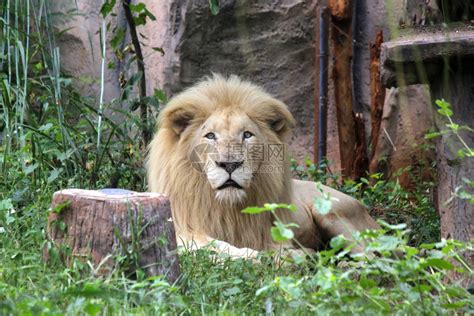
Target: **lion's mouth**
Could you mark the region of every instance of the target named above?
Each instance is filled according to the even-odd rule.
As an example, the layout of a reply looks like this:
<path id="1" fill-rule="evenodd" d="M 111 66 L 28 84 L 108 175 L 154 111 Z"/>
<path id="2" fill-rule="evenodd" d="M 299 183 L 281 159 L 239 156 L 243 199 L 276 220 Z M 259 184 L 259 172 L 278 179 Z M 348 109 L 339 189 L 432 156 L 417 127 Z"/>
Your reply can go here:
<path id="1" fill-rule="evenodd" d="M 220 190 L 230 187 L 231 187 L 239 189 L 244 189 L 238 183 L 231 179 L 228 179 L 225 183 L 218 187 L 217 189 Z"/>

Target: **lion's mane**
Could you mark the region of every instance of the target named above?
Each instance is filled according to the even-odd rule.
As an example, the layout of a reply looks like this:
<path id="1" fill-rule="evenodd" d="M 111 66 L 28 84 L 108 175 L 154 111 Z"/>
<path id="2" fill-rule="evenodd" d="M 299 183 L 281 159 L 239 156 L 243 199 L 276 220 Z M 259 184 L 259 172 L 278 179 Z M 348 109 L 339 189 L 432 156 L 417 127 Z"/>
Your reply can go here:
<path id="1" fill-rule="evenodd" d="M 205 174 L 199 172 L 193 167 L 189 157 L 194 146 L 199 145 L 193 142 L 193 134 L 211 114 L 225 107 L 233 107 L 237 111 L 244 111 L 251 120 L 258 124 L 266 142 L 286 146 L 285 141 L 294 123 L 294 119 L 284 104 L 272 97 L 257 86 L 232 76 L 228 79 L 215 75 L 174 97 L 160 113 L 157 126 L 158 130 L 150 144 L 147 162 L 149 190 L 164 193 L 170 198 L 173 218 L 178 235 L 205 234 L 213 238 L 225 241 L 237 247 L 247 247 L 258 250 L 267 249 L 273 243 L 269 233 L 274 219 L 270 213 L 255 215 L 242 214 L 241 210 L 248 206 L 261 206 L 265 203 L 291 203 L 291 179 L 288 159 L 285 154 L 285 161 L 274 161 L 275 165 L 280 164 L 284 172 L 268 173 L 255 173 L 244 204 L 230 206 L 221 204 L 215 197 L 215 191 L 211 188 Z"/>

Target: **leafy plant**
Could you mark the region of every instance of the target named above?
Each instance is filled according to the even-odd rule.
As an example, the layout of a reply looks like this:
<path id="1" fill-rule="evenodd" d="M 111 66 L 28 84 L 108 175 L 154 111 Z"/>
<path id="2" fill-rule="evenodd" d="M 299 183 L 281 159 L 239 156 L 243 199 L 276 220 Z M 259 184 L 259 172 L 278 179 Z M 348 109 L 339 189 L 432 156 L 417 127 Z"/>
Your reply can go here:
<path id="1" fill-rule="evenodd" d="M 457 152 L 458 159 L 470 159 L 474 158 L 474 149 L 470 147 L 462 137 L 460 132 L 463 131 L 470 133 L 474 133 L 474 130 L 470 127 L 466 125 L 459 125 L 452 120 L 453 112 L 450 103 L 444 100 L 436 100 L 435 102 L 438 107 L 437 112 L 442 116 L 447 119 L 446 129 L 437 132 L 433 132 L 425 135 L 425 138 L 429 139 L 451 134 L 454 135 L 462 146 Z M 463 177 L 462 182 L 455 190 L 453 197 L 468 200 L 472 204 L 474 204 L 474 195 L 472 192 L 474 188 L 474 181 Z M 446 201 L 447 204 L 450 201 Z"/>
<path id="2" fill-rule="evenodd" d="M 127 55 L 131 55 L 127 62 L 128 68 L 134 62 L 136 62 L 137 69 L 127 80 L 123 70 L 120 75 L 122 91 L 120 102 L 127 102 L 133 90 L 138 86 L 138 98 L 133 98 L 129 105 L 130 110 L 135 111 L 138 107 L 140 110 L 140 125 L 142 136 L 142 147 L 144 148 L 150 142 L 155 122 L 152 118 L 150 105 L 158 107 L 163 98 L 157 98 L 147 95 L 146 78 L 146 73 L 142 48 L 139 36 L 143 38 L 145 36 L 137 31 L 137 27 L 147 24 L 148 19 L 152 21 L 156 20 L 155 16 L 150 12 L 144 3 L 133 4 L 130 0 L 121 0 L 122 8 L 126 18 L 128 27 L 127 29 L 116 27 L 112 30 L 113 36 L 110 42 L 113 51 L 119 61 L 125 61 Z M 116 4 L 116 0 L 106 0 L 102 6 L 100 11 L 103 18 L 103 24 L 101 32 L 103 36 L 102 43 L 105 48 L 105 33 L 110 30 L 110 21 L 106 26 L 105 19 L 111 15 Z M 131 44 L 124 45 L 125 36 L 128 30 L 131 38 Z M 162 48 L 156 47 L 152 51 L 159 51 L 163 56 L 164 52 Z M 115 66 L 112 61 L 107 67 L 114 68 Z M 104 69 L 104 60 L 101 68 Z M 105 56 L 105 49 L 102 55 Z"/>
<path id="3" fill-rule="evenodd" d="M 275 218 L 274 224 L 275 226 L 271 228 L 271 235 L 273 240 L 277 242 L 284 242 L 293 239 L 295 233 L 290 229 L 299 225 L 292 223 L 283 223 L 277 214 L 277 210 L 282 210 L 286 209 L 292 212 L 296 212 L 296 208 L 294 205 L 280 204 L 271 203 L 267 203 L 262 207 L 248 207 L 243 210 L 242 209 L 242 213 L 249 214 L 257 214 L 265 212 L 270 212 Z"/>
<path id="4" fill-rule="evenodd" d="M 217 15 L 218 14 L 220 9 L 219 6 L 219 0 L 209 0 L 209 4 L 210 10 L 213 15 Z"/>
<path id="5" fill-rule="evenodd" d="M 416 248 L 407 245 L 407 232 L 405 225 L 392 226 L 383 223 L 384 229 L 377 231 L 369 231 L 359 234 L 356 239 L 348 244 L 342 236 L 334 238 L 330 244 L 331 248 L 315 254 L 317 260 L 307 262 L 315 272 L 301 275 L 277 276 L 257 290 L 256 296 L 265 301 L 271 302 L 270 306 L 278 306 L 285 311 L 310 311 L 326 314 L 421 314 L 442 314 L 456 311 L 469 313 L 474 307 L 469 293 L 455 282 L 446 282 L 442 280 L 449 277 L 448 271 L 455 270 L 466 275 L 466 279 L 472 276 L 472 271 L 460 256 L 458 252 L 471 251 L 472 243 L 465 244 L 458 242 L 444 240 L 438 243 L 424 244 Z M 348 250 L 357 242 L 368 244 L 367 249 L 378 256 L 356 255 L 348 255 Z M 452 261 L 460 263 L 455 265 Z"/>

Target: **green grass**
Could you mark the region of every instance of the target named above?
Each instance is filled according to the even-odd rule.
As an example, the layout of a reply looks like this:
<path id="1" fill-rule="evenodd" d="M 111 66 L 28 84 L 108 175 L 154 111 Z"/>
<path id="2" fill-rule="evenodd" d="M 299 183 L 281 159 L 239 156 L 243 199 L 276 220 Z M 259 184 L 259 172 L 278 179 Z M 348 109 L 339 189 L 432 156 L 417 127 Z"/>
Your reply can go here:
<path id="1" fill-rule="evenodd" d="M 158 277 L 148 278 L 139 272 L 134 279 L 126 277 L 127 267 L 116 268 L 110 275 L 98 277 L 87 261 L 73 261 L 69 267 L 61 260 L 56 247 L 50 249 L 50 261 L 43 262 L 43 249 L 47 244 L 45 233 L 48 213 L 53 192 L 62 188 L 73 187 L 88 188 L 119 187 L 140 191 L 145 189 L 143 153 L 134 137 L 142 124 L 136 114 L 123 110 L 128 105 L 123 99 L 106 105 L 108 110 L 120 113 L 122 119 L 119 123 L 106 116 L 99 120 L 99 114 L 93 105 L 97 101 L 83 98 L 71 85 L 71 79 L 62 75 L 58 67 L 60 59 L 48 13 L 48 1 L 6 0 L 0 3 L 1 28 L 0 63 L 0 315 L 21 315 L 198 314 L 338 314 L 459 314 L 473 312 L 472 296 L 458 283 L 473 275 L 460 256 L 466 250 L 472 251 L 473 245 L 449 241 L 439 241 L 439 220 L 430 200 L 431 183 L 422 184 L 415 190 L 409 193 L 393 181 L 386 181 L 378 175 L 372 175 L 358 183 L 347 182 L 337 188 L 354 196 L 370 207 L 373 216 L 391 224 L 403 222 L 408 225 L 394 226 L 385 223 L 383 231 L 360 234 L 375 256 L 349 256 L 340 238 L 333 239 L 330 248 L 310 258 L 290 258 L 276 264 L 272 253 L 263 254 L 259 261 L 231 260 L 204 249 L 193 253 L 185 252 L 180 255 L 181 277 L 173 285 Z M 316 180 L 324 180 L 335 176 L 319 172 L 312 164 L 294 167 L 299 177 Z M 158 105 L 164 98 L 158 94 L 147 100 Z M 460 279 L 453 279 L 453 270 L 460 274 Z M 132 87 L 127 87 L 127 96 L 134 93 Z"/>
<path id="2" fill-rule="evenodd" d="M 309 259 L 297 258 L 276 264 L 271 254 L 264 254 L 259 263 L 248 260 L 232 260 L 203 249 L 193 253 L 185 252 L 180 257 L 181 276 L 175 284 L 169 284 L 160 277 L 148 278 L 139 273 L 137 279 L 132 280 L 125 276 L 125 269 L 117 269 L 107 276 L 98 277 L 87 262 L 75 261 L 67 268 L 59 258 L 53 255 L 48 264 L 42 260 L 42 251 L 45 244 L 45 223 L 52 191 L 45 190 L 21 207 L 3 208 L 0 222 L 5 231 L 0 234 L 0 314 L 22 315 L 26 314 L 67 315 L 82 314 L 141 314 L 145 315 L 166 313 L 203 314 L 262 314 L 270 310 L 276 314 L 289 313 L 304 314 L 310 311 L 322 314 L 431 314 L 462 313 L 473 309 L 471 295 L 454 281 L 449 281 L 448 272 L 455 270 L 463 271 L 462 266 L 450 262 L 459 262 L 458 254 L 466 249 L 466 245 L 454 242 L 444 242 L 413 247 L 407 245 L 408 235 L 403 225 L 396 227 L 385 226 L 385 231 L 368 233 L 361 237 L 369 242 L 369 248 L 378 254 L 374 259 L 361 256 L 349 257 L 341 239 L 334 239 L 331 244 L 332 249 L 321 252 Z M 403 253 L 402 257 L 398 259 L 392 254 L 396 251 Z M 428 254 L 419 255 L 422 248 Z M 10 213 L 8 219 L 4 216 L 6 211 Z"/>

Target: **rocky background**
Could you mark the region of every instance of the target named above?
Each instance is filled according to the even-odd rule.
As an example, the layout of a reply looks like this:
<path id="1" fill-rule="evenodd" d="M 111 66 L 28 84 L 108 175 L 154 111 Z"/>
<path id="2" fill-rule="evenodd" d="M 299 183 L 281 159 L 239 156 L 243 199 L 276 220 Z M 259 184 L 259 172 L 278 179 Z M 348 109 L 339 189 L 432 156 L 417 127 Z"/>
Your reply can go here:
<path id="1" fill-rule="evenodd" d="M 319 41 L 318 18 L 319 2 L 315 0 L 220 0 L 220 13 L 215 16 L 210 13 L 208 0 L 143 0 L 147 7 L 157 19 L 139 27 L 144 48 L 148 94 L 152 93 L 155 88 L 164 90 L 169 97 L 213 72 L 224 74 L 235 74 L 259 84 L 287 104 L 298 122 L 290 143 L 290 148 L 294 157 L 301 161 L 306 157 L 313 158 L 315 120 L 313 115 L 319 74 L 317 62 Z M 421 147 L 424 133 L 432 126 L 430 99 L 424 86 L 412 86 L 403 92 L 404 97 L 400 99 L 398 90 L 392 89 L 386 93 L 382 127 L 377 148 L 373 149 L 375 162 L 370 163 L 375 169 L 390 173 L 424 159 L 427 154 Z M 62 31 L 58 41 L 62 58 L 61 63 L 63 71 L 74 79 L 75 85 L 86 94 L 98 100 L 101 59 L 99 33 L 103 18 L 99 14 L 101 2 L 90 0 L 66 0 L 53 2 L 52 11 L 57 13 L 54 22 L 56 28 Z M 376 33 L 381 30 L 386 40 L 396 35 L 389 26 L 407 18 L 405 1 L 357 0 L 354 36 L 353 62 L 355 106 L 364 116 L 367 140 L 371 136 L 370 107 L 370 44 L 375 42 Z M 334 83 L 330 79 L 330 103 L 328 117 L 328 157 L 332 164 L 332 172 L 340 172 L 338 131 L 334 105 Z M 109 50 L 106 55 L 108 62 L 115 62 L 116 68 L 106 70 L 105 100 L 109 101 L 120 96 L 120 74 L 125 68 L 125 64 L 117 59 Z M 122 12 L 117 11 L 111 26 L 125 26 L 126 22 Z M 151 48 L 160 47 L 165 52 L 163 56 Z M 128 34 L 123 43 L 124 48 L 130 41 Z M 337 63 L 337 56 L 332 56 L 331 63 Z"/>

